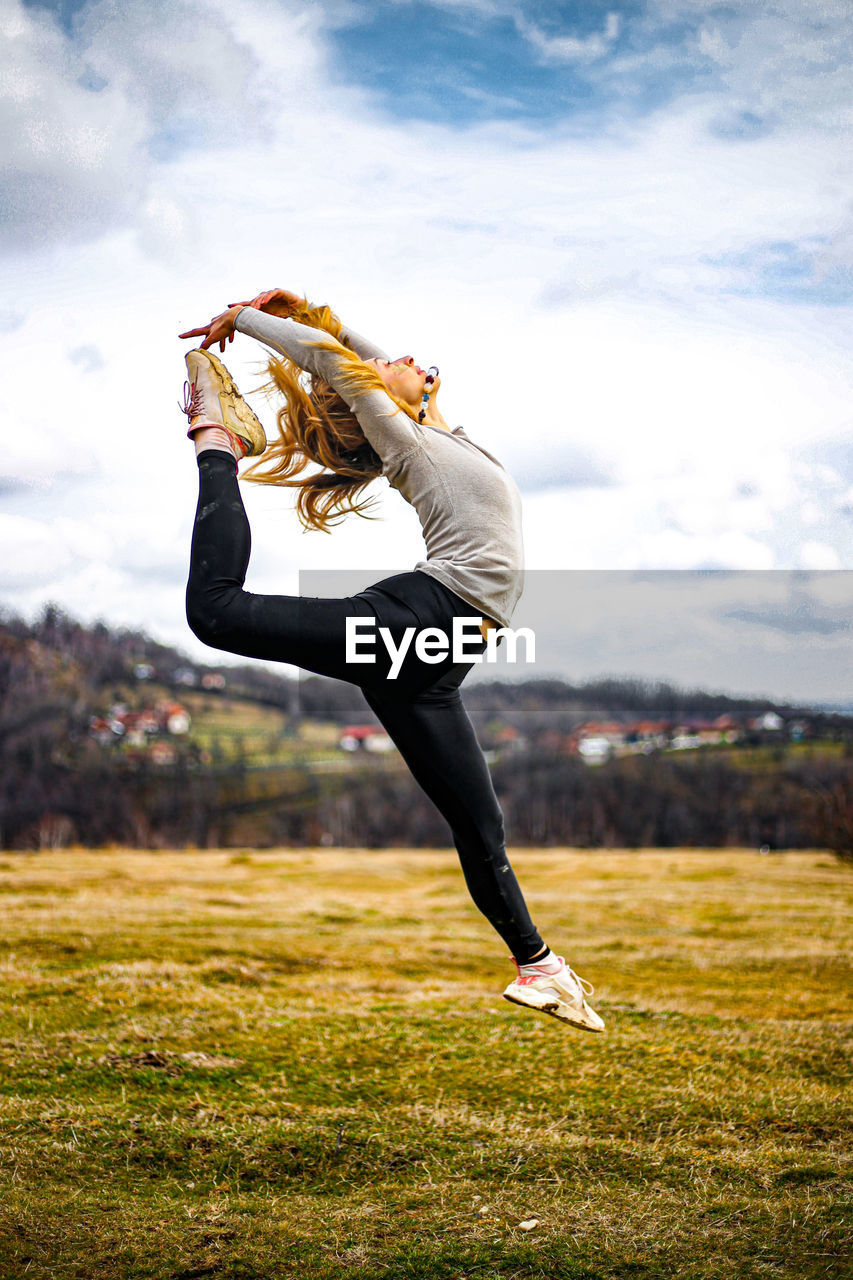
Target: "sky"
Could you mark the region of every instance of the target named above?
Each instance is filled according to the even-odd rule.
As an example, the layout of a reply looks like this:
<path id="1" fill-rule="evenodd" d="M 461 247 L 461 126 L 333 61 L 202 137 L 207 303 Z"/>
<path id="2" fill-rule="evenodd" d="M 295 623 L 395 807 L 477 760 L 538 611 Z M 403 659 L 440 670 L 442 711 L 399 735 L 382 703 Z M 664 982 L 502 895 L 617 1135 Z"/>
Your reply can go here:
<path id="1" fill-rule="evenodd" d="M 842 0 L 739 0 L 723 5 L 672 0 L 612 4 L 493 0 L 418 3 L 405 0 L 177 0 L 121 6 L 106 0 L 4 1 L 0 10 L 0 141 L 5 175 L 0 199 L 2 407 L 0 607 L 32 618 L 50 600 L 84 620 L 139 628 L 200 658 L 219 659 L 189 633 L 183 603 L 198 473 L 180 409 L 188 344 L 176 338 L 233 302 L 275 285 L 306 293 L 393 353 L 441 367 L 440 411 L 506 464 L 523 493 L 526 564 L 536 574 L 672 571 L 741 573 L 744 584 L 775 583 L 753 621 L 759 643 L 789 636 L 789 665 L 767 674 L 767 694 L 797 695 L 808 663 L 821 676 L 821 648 L 796 620 L 837 607 L 836 641 L 848 644 L 851 577 L 837 575 L 828 606 L 821 593 L 834 572 L 853 570 L 853 170 L 851 159 L 853 28 Z M 418 517 L 384 481 L 376 482 L 375 521 L 349 517 L 329 534 L 302 531 L 286 491 L 242 485 L 254 538 L 248 589 L 295 594 L 304 573 L 355 570 L 381 576 L 409 569 L 424 555 Z M 241 334 L 225 358 L 270 431 L 275 411 L 262 393 L 264 349 Z M 578 601 L 558 591 L 551 622 L 570 629 Z M 692 596 L 685 590 L 670 633 L 674 656 Z M 632 617 L 613 618 L 630 670 Z"/>

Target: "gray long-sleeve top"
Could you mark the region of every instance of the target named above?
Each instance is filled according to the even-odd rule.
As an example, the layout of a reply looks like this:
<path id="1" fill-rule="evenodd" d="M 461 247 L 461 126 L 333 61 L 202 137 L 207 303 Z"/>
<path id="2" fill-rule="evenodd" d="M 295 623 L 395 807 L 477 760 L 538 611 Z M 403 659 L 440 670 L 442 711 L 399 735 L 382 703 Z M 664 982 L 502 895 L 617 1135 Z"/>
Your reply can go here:
<path id="1" fill-rule="evenodd" d="M 495 456 L 469 439 L 460 426 L 451 431 L 414 421 L 382 390 L 354 391 L 344 385 L 344 359 L 337 353 L 309 345 L 330 338 L 325 332 L 245 306 L 236 317 L 235 328 L 286 355 L 299 366 L 323 379 L 343 397 L 382 463 L 382 474 L 416 510 L 423 532 L 428 557 L 414 566 L 447 586 L 485 616 L 507 627 L 523 588 L 524 568 L 521 498 L 516 484 Z M 382 350 L 348 329 L 341 336 L 361 359 L 389 358 Z"/>

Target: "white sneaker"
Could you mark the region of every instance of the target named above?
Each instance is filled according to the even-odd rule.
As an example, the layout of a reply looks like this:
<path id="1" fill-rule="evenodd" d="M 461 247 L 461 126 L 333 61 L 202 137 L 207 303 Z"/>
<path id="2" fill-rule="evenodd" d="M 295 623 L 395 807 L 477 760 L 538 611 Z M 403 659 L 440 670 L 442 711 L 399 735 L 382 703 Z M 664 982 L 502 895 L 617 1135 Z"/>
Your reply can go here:
<path id="1" fill-rule="evenodd" d="M 261 423 L 241 395 L 225 365 L 211 351 L 196 349 L 187 353 L 185 357 L 189 380 L 184 389 L 185 400 L 182 409 L 190 421 L 189 437 L 199 428 L 193 426 L 193 420 L 199 418 L 223 427 L 231 439 L 238 457 L 257 456 L 263 453 L 267 445 L 266 437 Z"/>
<path id="2" fill-rule="evenodd" d="M 592 984 L 581 978 L 567 965 L 562 957 L 558 957 L 562 967 L 554 973 L 541 972 L 522 976 L 521 968 L 513 958 L 518 974 L 503 993 L 505 998 L 511 1002 L 529 1007 L 551 1015 L 564 1022 L 581 1029 L 596 1032 L 603 1032 L 606 1026 L 598 1013 L 591 1008 L 586 999 L 594 990 Z"/>

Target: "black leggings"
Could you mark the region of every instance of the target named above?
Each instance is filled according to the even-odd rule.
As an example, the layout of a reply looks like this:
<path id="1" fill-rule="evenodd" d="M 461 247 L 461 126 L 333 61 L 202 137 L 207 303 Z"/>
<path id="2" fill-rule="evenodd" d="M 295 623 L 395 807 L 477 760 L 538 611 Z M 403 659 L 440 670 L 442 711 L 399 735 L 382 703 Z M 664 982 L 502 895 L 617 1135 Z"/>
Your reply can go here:
<path id="1" fill-rule="evenodd" d="M 429 575 L 418 571 L 394 575 L 346 599 L 261 595 L 242 590 L 251 550 L 250 528 L 241 497 L 233 456 L 214 448 L 198 454 L 200 490 L 193 534 L 187 597 L 187 621 L 197 637 L 214 648 L 249 657 L 278 661 L 357 685 L 403 757 L 416 781 L 449 823 L 469 891 L 475 903 L 521 964 L 543 951 L 545 945 L 534 926 L 506 853 L 503 817 L 475 731 L 462 702 L 459 686 L 474 663 L 453 663 L 451 653 L 437 665 L 420 662 L 411 644 L 398 676 L 389 680 L 390 657 L 378 637 L 378 626 L 388 627 L 397 644 L 406 627 L 438 626 L 450 637 L 453 617 L 481 617 L 473 607 Z M 345 619 L 354 616 L 377 619 L 376 664 L 348 664 L 345 660 Z M 466 652 L 483 652 L 472 625 L 467 628 Z"/>

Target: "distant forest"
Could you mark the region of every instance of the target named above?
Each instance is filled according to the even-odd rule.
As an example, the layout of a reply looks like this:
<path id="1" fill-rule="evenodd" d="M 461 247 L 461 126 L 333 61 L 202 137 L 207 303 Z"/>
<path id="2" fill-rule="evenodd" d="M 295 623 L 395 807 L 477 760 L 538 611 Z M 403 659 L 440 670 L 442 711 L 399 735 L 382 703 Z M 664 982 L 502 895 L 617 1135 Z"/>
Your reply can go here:
<path id="1" fill-rule="evenodd" d="M 84 625 L 50 605 L 33 624 L 10 615 L 0 616 L 0 847 L 10 849 L 123 844 L 142 847 L 324 845 L 377 848 L 391 846 L 433 847 L 451 844 L 449 828 L 397 759 L 357 756 L 326 772 L 297 756 L 260 769 L 243 759 L 208 759 L 189 736 L 175 744 L 168 764 L 103 748 L 90 734 L 90 722 L 110 702 L 141 705 L 153 687 L 138 677 L 146 664 L 156 672 L 156 689 L 177 701 L 205 676 L 226 678 L 228 700 L 279 712 L 282 732 L 294 736 L 307 721 L 340 726 L 374 721 L 357 687 L 318 677 L 290 680 L 259 665 L 204 666 L 136 631 Z M 772 709 L 788 722 L 805 709 L 640 681 L 602 680 L 576 685 L 554 679 L 466 685 L 465 703 L 481 739 L 489 726 L 505 724 L 523 736 L 524 748 L 494 754 L 490 768 L 506 819 L 507 842 L 518 846 L 827 848 L 842 857 L 853 858 L 853 717 L 806 709 L 815 740 L 828 748 L 795 754 L 756 735 L 748 766 L 720 749 L 629 756 L 592 767 L 579 759 L 542 746 L 543 734 L 567 734 L 584 720 L 715 718 L 726 713 L 742 722 Z"/>

